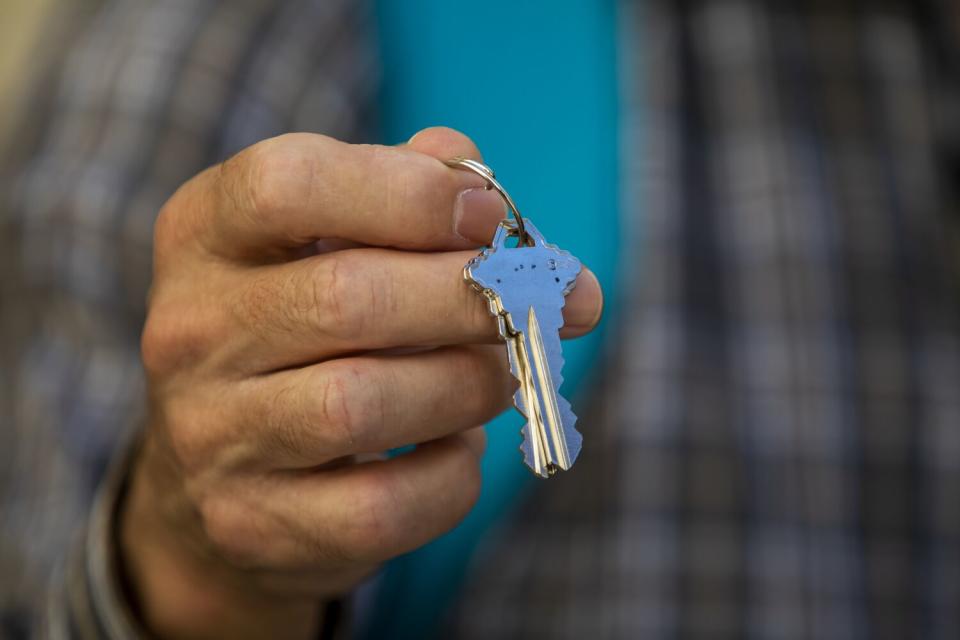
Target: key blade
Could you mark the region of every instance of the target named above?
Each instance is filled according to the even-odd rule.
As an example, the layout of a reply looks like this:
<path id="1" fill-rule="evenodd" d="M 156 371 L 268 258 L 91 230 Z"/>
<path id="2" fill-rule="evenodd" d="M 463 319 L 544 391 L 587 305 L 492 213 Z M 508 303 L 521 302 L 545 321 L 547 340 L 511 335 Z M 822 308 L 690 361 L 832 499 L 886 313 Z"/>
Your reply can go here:
<path id="1" fill-rule="evenodd" d="M 557 391 L 553 382 L 538 320 L 533 305 L 528 310 L 528 330 L 532 364 L 539 383 L 540 399 L 545 420 L 539 421 L 538 428 L 547 445 L 546 450 L 553 453 L 548 458 L 548 470 L 551 465 L 567 471 L 570 466 L 569 453 L 556 396 Z"/>
<path id="2" fill-rule="evenodd" d="M 520 383 L 517 406 L 527 419 L 524 429 L 524 442 L 522 447 L 527 465 L 540 477 L 548 478 L 559 470 L 567 470 L 572 466 L 580 447 L 581 437 L 573 428 L 576 418 L 566 400 L 559 396 L 551 364 L 559 370 L 563 360 L 555 356 L 558 361 L 551 363 L 550 353 L 546 349 L 539 321 L 534 307 L 530 306 L 528 310 L 526 332 L 519 334 L 514 338 L 511 353 L 515 365 L 514 372 Z"/>

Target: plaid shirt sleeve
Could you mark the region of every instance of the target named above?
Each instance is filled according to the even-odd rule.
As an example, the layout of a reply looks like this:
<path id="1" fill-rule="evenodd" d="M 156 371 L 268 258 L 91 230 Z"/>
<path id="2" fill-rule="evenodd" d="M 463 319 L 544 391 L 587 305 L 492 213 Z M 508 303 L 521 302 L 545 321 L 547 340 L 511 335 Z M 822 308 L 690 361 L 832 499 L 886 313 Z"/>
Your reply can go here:
<path id="1" fill-rule="evenodd" d="M 109 630 L 109 621 L 85 619 L 81 612 L 102 612 L 112 597 L 101 579 L 110 574 L 109 523 L 116 491 L 108 482 L 94 511 L 85 545 L 76 543 L 109 460 L 143 418 L 143 386 L 138 346 L 149 279 L 153 219 L 165 199 L 191 175 L 256 141 L 291 130 L 317 131 L 348 140 L 364 140 L 378 72 L 366 3 L 348 0 L 102 0 L 73 38 L 44 42 L 63 49 L 13 144 L 0 162 L 0 509 L 0 636 L 16 638 L 39 633 L 46 593 L 60 594 L 65 579 L 68 589 L 60 615 L 81 614 L 57 627 L 80 637 L 99 637 Z M 64 563 L 69 548 L 81 549 L 76 563 Z M 73 606 L 86 601 L 96 607 Z"/>
<path id="2" fill-rule="evenodd" d="M 624 102 L 626 225 L 626 296 L 608 367 L 594 383 L 594 414 L 579 421 L 585 440 L 578 468 L 538 489 L 476 562 L 476 571 L 445 638 L 596 638 L 945 639 L 960 637 L 960 293 L 957 280 L 956 210 L 960 15 L 948 2 L 771 2 L 735 1 L 623 2 L 624 28 L 635 35 L 622 49 L 625 77 L 633 85 Z"/>

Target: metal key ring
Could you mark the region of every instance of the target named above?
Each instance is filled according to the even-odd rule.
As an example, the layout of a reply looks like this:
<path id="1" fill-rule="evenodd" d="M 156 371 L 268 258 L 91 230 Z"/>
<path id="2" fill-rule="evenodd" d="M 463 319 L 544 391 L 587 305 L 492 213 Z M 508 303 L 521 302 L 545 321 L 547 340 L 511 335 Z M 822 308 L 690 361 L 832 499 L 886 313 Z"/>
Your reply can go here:
<path id="1" fill-rule="evenodd" d="M 515 220 L 520 244 L 529 244 L 530 238 L 526 231 L 523 218 L 509 194 L 496 179 L 493 170 L 483 163 L 467 158 L 455 157 L 445 161 L 446 165 L 456 169 L 472 171 L 487 181 L 487 188 L 492 188 L 501 196 Z"/>

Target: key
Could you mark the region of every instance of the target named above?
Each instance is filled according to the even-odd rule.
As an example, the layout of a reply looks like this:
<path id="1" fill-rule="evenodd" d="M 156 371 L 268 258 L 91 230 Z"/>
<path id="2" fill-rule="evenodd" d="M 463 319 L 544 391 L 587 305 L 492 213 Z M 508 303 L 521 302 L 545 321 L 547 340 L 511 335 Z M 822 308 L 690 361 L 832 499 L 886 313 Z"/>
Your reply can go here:
<path id="1" fill-rule="evenodd" d="M 490 188 L 499 192 L 513 218 L 501 221 L 489 246 L 464 267 L 464 278 L 487 298 L 491 313 L 497 318 L 500 335 L 507 343 L 511 371 L 520 383 L 513 404 L 528 419 L 522 430 L 523 442 L 520 448 L 527 466 L 538 476 L 547 478 L 572 466 L 581 450 L 582 438 L 575 428 L 576 418 L 568 401 L 560 394 L 563 360 L 559 331 L 563 324 L 562 310 L 566 296 L 574 287 L 581 268 L 580 262 L 568 252 L 547 243 L 530 221 L 522 216 L 510 196 L 496 179 L 492 170 L 481 162 L 464 158 L 454 158 L 445 162 L 449 167 L 471 171 L 484 178 Z M 508 245 L 510 238 L 517 238 L 516 246 Z"/>
<path id="2" fill-rule="evenodd" d="M 571 467 L 580 452 L 582 437 L 574 427 L 577 419 L 568 401 L 560 394 L 563 360 L 559 331 L 563 324 L 562 310 L 566 296 L 574 287 L 581 268 L 580 262 L 568 252 L 548 244 L 530 221 L 517 216 L 517 222 L 508 219 L 501 222 L 490 246 L 465 266 L 464 278 L 487 297 L 491 313 L 498 319 L 500 336 L 507 342 L 512 373 L 520 383 L 514 398 L 515 407 L 526 417 L 521 448 L 525 463 L 536 475 L 546 478 Z M 518 238 L 517 247 L 508 246 L 509 238 Z"/>

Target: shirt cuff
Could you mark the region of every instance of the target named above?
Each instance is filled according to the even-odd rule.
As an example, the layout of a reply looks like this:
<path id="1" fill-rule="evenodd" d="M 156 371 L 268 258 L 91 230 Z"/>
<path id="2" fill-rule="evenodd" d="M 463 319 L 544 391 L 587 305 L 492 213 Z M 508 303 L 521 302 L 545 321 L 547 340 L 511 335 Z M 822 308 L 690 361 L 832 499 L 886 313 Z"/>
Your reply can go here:
<path id="1" fill-rule="evenodd" d="M 147 639 L 149 635 L 138 622 L 125 591 L 119 564 L 117 538 L 118 518 L 126 493 L 130 471 L 141 444 L 141 438 L 137 436 L 120 448 L 96 494 L 86 527 L 72 550 L 64 570 L 61 585 L 52 591 L 46 622 L 46 638 L 56 638 L 94 640 Z"/>
<path id="2" fill-rule="evenodd" d="M 120 449 L 97 492 L 86 528 L 68 560 L 60 586 L 52 592 L 48 605 L 44 636 L 53 639 L 111 640 L 138 640 L 151 638 L 136 616 L 125 582 L 119 555 L 119 520 L 126 496 L 132 468 L 142 444 L 142 436 L 138 435 Z M 344 640 L 352 635 L 348 612 L 349 598 L 326 602 L 318 640 Z"/>

